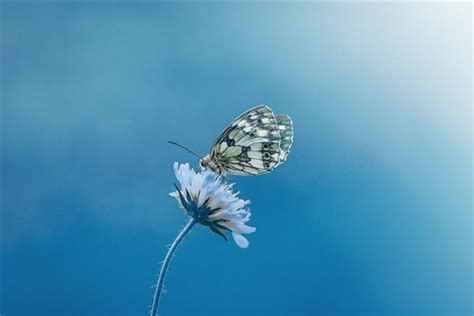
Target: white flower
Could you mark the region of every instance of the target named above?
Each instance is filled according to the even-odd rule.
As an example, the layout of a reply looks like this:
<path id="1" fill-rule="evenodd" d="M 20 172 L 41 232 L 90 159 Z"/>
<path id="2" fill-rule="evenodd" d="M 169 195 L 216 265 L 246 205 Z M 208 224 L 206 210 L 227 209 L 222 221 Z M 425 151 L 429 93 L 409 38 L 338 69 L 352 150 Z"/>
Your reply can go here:
<path id="1" fill-rule="evenodd" d="M 245 223 L 250 219 L 251 213 L 246 206 L 251 202 L 248 200 L 244 201 L 238 197 L 238 193 L 233 193 L 232 188 L 233 184 L 227 184 L 221 183 L 221 179 L 214 173 L 207 170 L 197 173 L 186 164 L 179 164 L 175 161 L 174 170 L 177 178 L 181 185 L 181 189 L 176 186 L 177 190 L 169 194 L 177 199 L 181 207 L 185 209 L 188 215 L 192 217 L 198 222 L 209 227 L 214 233 L 218 234 L 227 240 L 226 236 L 222 230 L 227 230 L 232 232 L 232 236 L 239 247 L 243 248 L 247 248 L 249 244 L 248 240 L 241 235 L 255 232 L 256 228 L 247 226 Z"/>

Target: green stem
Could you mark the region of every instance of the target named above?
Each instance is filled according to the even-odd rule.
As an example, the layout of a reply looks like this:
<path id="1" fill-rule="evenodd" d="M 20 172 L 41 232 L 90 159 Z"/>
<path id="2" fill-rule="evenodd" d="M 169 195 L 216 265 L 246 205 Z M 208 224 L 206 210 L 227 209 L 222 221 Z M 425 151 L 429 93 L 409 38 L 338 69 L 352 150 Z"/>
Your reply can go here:
<path id="1" fill-rule="evenodd" d="M 169 249 L 163 262 L 162 266 L 157 283 L 155 292 L 153 302 L 151 313 L 151 316 L 156 316 L 157 312 L 163 285 L 167 270 L 168 270 L 169 264 L 174 253 L 176 249 L 179 244 L 194 225 L 197 221 L 193 218 L 191 218 L 184 228 L 183 228 L 174 241 Z"/>

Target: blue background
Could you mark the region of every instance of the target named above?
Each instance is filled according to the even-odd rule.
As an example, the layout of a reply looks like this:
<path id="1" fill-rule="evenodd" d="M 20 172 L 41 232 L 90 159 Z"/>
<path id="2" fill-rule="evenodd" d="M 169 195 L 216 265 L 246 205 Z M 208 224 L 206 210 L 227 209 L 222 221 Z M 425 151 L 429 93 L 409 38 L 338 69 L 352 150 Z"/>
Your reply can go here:
<path id="1" fill-rule="evenodd" d="M 2 269 L 0 313 L 7 315 L 147 315 L 158 270 L 166 248 L 187 220 L 169 193 L 174 182 L 173 161 L 197 163 L 194 157 L 165 142 L 171 139 L 185 144 L 204 155 L 223 128 L 237 115 L 256 104 L 269 104 L 277 114 L 286 113 L 294 118 L 295 140 L 288 162 L 264 177 L 234 178 L 243 198 L 251 199 L 253 215 L 250 225 L 258 227 L 247 250 L 239 249 L 233 241 L 226 242 L 202 227 L 196 227 L 181 245 L 171 265 L 160 311 L 164 315 L 275 315 L 436 314 L 451 315 L 472 314 L 472 221 L 471 4 L 413 4 L 155 3 L 2 3 Z"/>

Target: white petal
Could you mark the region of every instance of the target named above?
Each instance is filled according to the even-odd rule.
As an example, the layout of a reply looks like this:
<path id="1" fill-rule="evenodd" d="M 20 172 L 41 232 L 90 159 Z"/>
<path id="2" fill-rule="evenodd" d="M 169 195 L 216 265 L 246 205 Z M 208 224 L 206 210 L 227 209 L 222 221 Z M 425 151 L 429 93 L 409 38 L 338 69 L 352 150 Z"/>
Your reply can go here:
<path id="1" fill-rule="evenodd" d="M 221 223 L 221 225 L 226 227 L 236 234 L 248 234 L 252 233 L 256 231 L 256 229 L 257 228 L 248 226 L 241 222 L 225 222 Z"/>
<path id="2" fill-rule="evenodd" d="M 257 230 L 256 229 L 255 227 L 248 226 L 244 224 L 237 224 L 237 226 L 240 232 L 247 234 L 253 233 Z"/>
<path id="3" fill-rule="evenodd" d="M 249 243 L 247 239 L 241 235 L 240 234 L 232 233 L 232 235 L 235 241 L 238 246 L 244 249 L 248 247 Z"/>
<path id="4" fill-rule="evenodd" d="M 173 197 L 178 198 L 179 196 L 177 191 L 174 191 L 168 194 Z"/>
<path id="5" fill-rule="evenodd" d="M 181 190 L 184 191 L 189 188 L 192 178 L 189 168 L 189 164 L 183 164 L 179 165 L 176 161 L 174 164 L 174 169 L 176 177 L 180 183 L 181 185 Z"/>

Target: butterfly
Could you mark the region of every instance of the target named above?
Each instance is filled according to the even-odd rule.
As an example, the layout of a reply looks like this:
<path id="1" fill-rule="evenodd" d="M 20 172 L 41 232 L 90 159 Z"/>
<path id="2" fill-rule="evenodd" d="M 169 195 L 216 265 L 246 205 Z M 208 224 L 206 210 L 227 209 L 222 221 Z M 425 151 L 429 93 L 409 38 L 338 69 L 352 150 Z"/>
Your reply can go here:
<path id="1" fill-rule="evenodd" d="M 244 176 L 253 175 L 262 175 L 268 173 L 286 161 L 293 142 L 293 128 L 292 119 L 287 115 L 275 115 L 270 107 L 264 105 L 260 105 L 246 111 L 235 119 L 220 135 L 214 142 L 208 155 L 200 159 L 200 166 L 204 169 L 209 169 L 216 173 L 224 176 L 227 174 Z M 198 155 L 181 145 L 171 141 L 169 142 L 181 147 L 198 156 Z"/>

